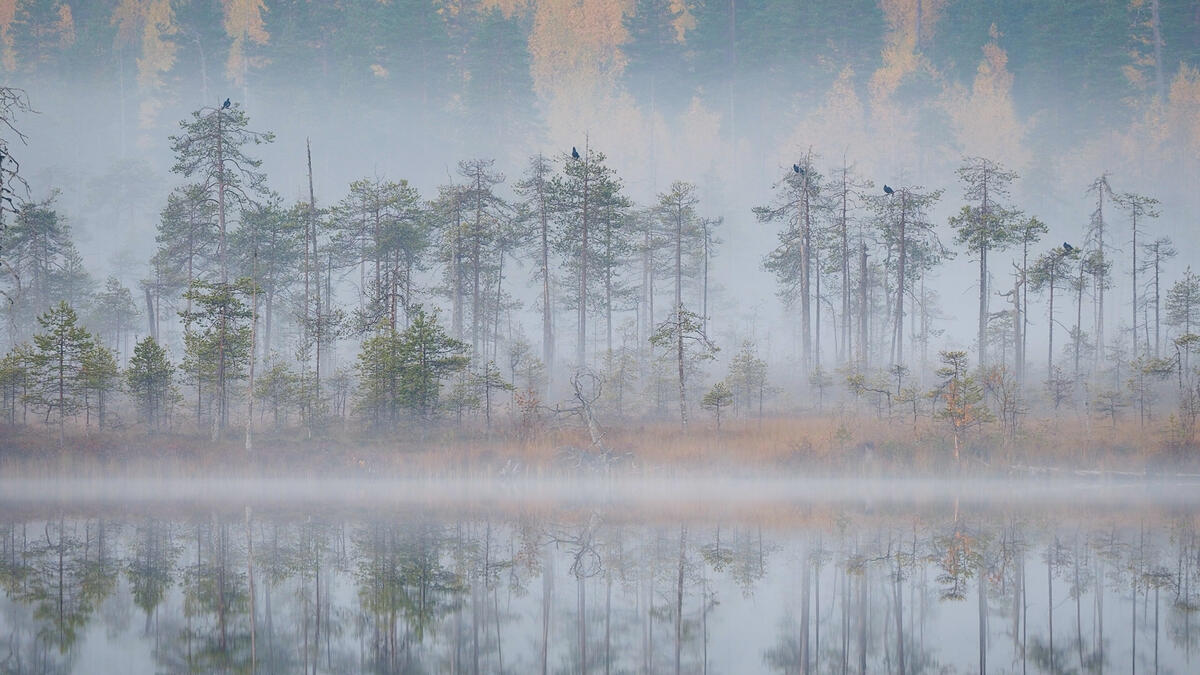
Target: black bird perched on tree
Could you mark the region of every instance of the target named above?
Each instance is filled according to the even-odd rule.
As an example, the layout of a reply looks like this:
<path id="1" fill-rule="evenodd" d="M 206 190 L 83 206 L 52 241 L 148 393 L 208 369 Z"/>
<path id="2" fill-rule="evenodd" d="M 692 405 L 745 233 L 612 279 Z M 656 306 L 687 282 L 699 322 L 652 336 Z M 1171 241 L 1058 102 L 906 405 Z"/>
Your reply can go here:
<path id="1" fill-rule="evenodd" d="M 229 109 L 231 106 L 231 102 L 229 98 L 226 98 L 222 105 L 222 109 Z"/>
<path id="2" fill-rule="evenodd" d="M 580 159 L 580 155 L 577 150 L 575 146 L 574 147 L 573 145 L 571 154 L 573 159 Z"/>
<path id="3" fill-rule="evenodd" d="M 890 195 L 894 194 L 894 189 L 889 186 L 886 183 L 883 187 L 885 194 Z"/>
<path id="4" fill-rule="evenodd" d="M 803 169 L 797 164 L 793 164 L 793 169 L 794 173 L 796 173 L 800 175 L 804 175 L 805 173 L 804 169 Z"/>
<path id="5" fill-rule="evenodd" d="M 1075 249 L 1073 246 L 1066 242 L 1063 242 L 1063 248 L 1065 252 L 1069 253 L 1074 251 Z"/>

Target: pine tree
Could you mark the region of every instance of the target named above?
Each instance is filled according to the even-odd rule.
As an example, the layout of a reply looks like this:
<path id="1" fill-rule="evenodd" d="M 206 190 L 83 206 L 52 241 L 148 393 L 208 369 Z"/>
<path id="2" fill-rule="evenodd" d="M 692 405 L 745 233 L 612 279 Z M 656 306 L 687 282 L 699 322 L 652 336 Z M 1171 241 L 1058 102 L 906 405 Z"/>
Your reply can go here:
<path id="1" fill-rule="evenodd" d="M 959 213 L 950 219 L 950 224 L 956 231 L 956 243 L 964 246 L 979 262 L 979 302 L 978 325 L 979 360 L 981 366 L 988 364 L 987 345 L 988 304 L 990 295 L 988 261 L 988 252 L 1004 250 L 1016 240 L 1015 230 L 1019 223 L 1019 213 L 1004 206 L 1003 202 L 1009 195 L 1010 184 L 1018 177 L 1016 173 L 1008 170 L 995 161 L 980 157 L 968 157 L 956 172 L 964 186 L 964 198 L 971 203 L 963 207 Z"/>
<path id="2" fill-rule="evenodd" d="M 207 399 L 216 409 L 210 417 L 211 438 L 215 441 L 220 440 L 228 424 L 230 404 L 230 384 L 245 377 L 252 347 L 251 311 L 243 299 L 251 293 L 250 283 L 244 280 L 237 284 L 195 282 L 184 296 L 192 305 L 192 311 L 180 313 L 185 329 L 184 339 L 185 351 L 183 370 L 190 375 L 197 391 L 197 424 L 199 429 L 202 421 L 202 402 Z"/>
<path id="3" fill-rule="evenodd" d="M 778 236 L 781 243 L 768 256 L 763 266 L 775 274 L 781 288 L 780 295 L 788 305 L 798 301 L 800 305 L 802 375 L 806 377 L 813 367 L 812 284 L 813 278 L 815 231 L 825 209 L 822 197 L 822 178 L 813 166 L 815 156 L 809 151 L 798 165 L 800 172 L 789 171 L 784 179 L 775 185 L 777 195 L 773 205 L 756 207 L 752 210 L 759 222 L 784 222 L 785 226 Z"/>
<path id="4" fill-rule="evenodd" d="M 217 259 L 222 284 L 228 283 L 229 265 L 227 243 L 227 223 L 230 218 L 230 208 L 235 204 L 244 205 L 251 202 L 254 194 L 262 189 L 266 175 L 258 171 L 262 161 L 245 154 L 243 147 L 249 144 L 255 145 L 275 140 L 271 132 L 256 132 L 248 129 L 249 119 L 238 103 L 227 109 L 221 106 L 205 107 L 192 113 L 192 119 L 180 121 L 181 134 L 170 137 L 172 152 L 176 155 L 172 171 L 195 181 L 194 190 L 215 204 L 217 219 Z"/>
<path id="5" fill-rule="evenodd" d="M 759 358 L 754 343 L 744 340 L 737 354 L 731 359 L 726 379 L 734 396 L 734 404 L 744 417 L 757 405 L 758 414 L 761 419 L 763 401 L 766 393 L 768 368 L 766 362 Z"/>
<path id="6" fill-rule="evenodd" d="M 729 406 L 733 403 L 733 393 L 724 381 L 718 381 L 704 396 L 701 402 L 702 407 L 713 411 L 716 421 L 717 431 L 719 432 L 721 428 L 721 410 Z"/>
<path id="7" fill-rule="evenodd" d="M 1152 279 L 1148 284 L 1152 291 L 1154 315 L 1154 348 L 1153 353 L 1155 358 L 1159 358 L 1161 342 L 1160 338 L 1161 322 L 1160 313 L 1161 305 L 1160 281 L 1162 264 L 1166 261 L 1174 257 L 1177 253 L 1169 237 L 1159 237 L 1153 241 L 1142 245 L 1146 256 L 1141 264 L 1140 271 L 1152 271 Z M 1147 343 L 1150 338 L 1147 334 Z M 1147 331 L 1149 330 L 1147 320 Z"/>
<path id="8" fill-rule="evenodd" d="M 3 389 L 3 397 L 4 417 L 9 425 L 25 424 L 28 410 L 35 385 L 35 353 L 29 343 L 22 343 L 13 347 L 0 362 L 0 385 Z M 21 407 L 18 415 L 18 403 Z"/>
<path id="9" fill-rule="evenodd" d="M 157 289 L 159 293 L 168 295 L 167 302 L 171 304 L 197 280 L 211 281 L 217 270 L 217 257 L 219 236 L 216 206 L 202 185 L 188 185 L 176 189 L 168 196 L 167 205 L 161 212 L 156 239 L 158 246 L 153 263 L 161 267 L 166 277 Z"/>
<path id="10" fill-rule="evenodd" d="M 552 179 L 551 186 L 558 235 L 555 245 L 568 275 L 576 281 L 567 286 L 564 300 L 577 309 L 576 369 L 581 369 L 587 366 L 587 317 L 595 310 L 596 296 L 603 292 L 592 288 L 604 279 L 596 280 L 596 261 L 601 255 L 603 238 L 598 236 L 603 223 L 598 214 L 611 207 L 606 201 L 620 199 L 621 183 L 614 170 L 607 166 L 605 154 L 585 146 L 579 160 L 566 153 L 561 156 L 561 173 Z"/>
<path id="11" fill-rule="evenodd" d="M 521 205 L 525 218 L 526 236 L 522 238 L 528 243 L 529 254 L 535 259 L 535 277 L 541 281 L 542 347 L 542 361 L 546 370 L 547 386 L 553 381 L 555 356 L 554 341 L 551 257 L 551 247 L 557 236 L 552 228 L 551 177 L 553 169 L 548 159 L 539 153 L 530 158 L 528 167 L 522 180 L 513 185 L 517 194 L 525 200 Z"/>
<path id="12" fill-rule="evenodd" d="M 678 397 L 681 426 L 686 429 L 688 420 L 687 377 L 688 372 L 697 362 L 712 359 L 718 350 L 705 333 L 699 316 L 679 303 L 669 317 L 659 324 L 650 340 L 656 347 L 672 350 L 670 358 L 676 367 L 678 388 Z"/>
<path id="13" fill-rule="evenodd" d="M 128 337 L 134 329 L 134 323 L 140 313 L 131 291 L 112 275 L 106 280 L 104 289 L 95 296 L 92 311 L 94 318 L 92 324 L 99 328 L 99 338 L 122 356 L 128 357 Z"/>
<path id="14" fill-rule="evenodd" d="M 304 235 L 304 210 L 301 206 L 285 210 L 276 195 L 270 195 L 266 200 L 247 205 L 243 210 L 239 228 L 232 233 L 230 240 L 235 253 L 236 273 L 239 277 L 253 278 L 262 294 L 263 335 L 260 341 L 263 361 L 267 359 L 276 343 L 277 304 L 289 297 L 302 278 Z"/>
<path id="15" fill-rule="evenodd" d="M 1088 274 L 1092 277 L 1096 355 L 1098 361 L 1104 347 L 1104 308 L 1105 290 L 1111 286 L 1110 276 L 1111 263 L 1108 259 L 1106 251 L 1109 235 L 1107 231 L 1108 225 L 1104 213 L 1105 197 L 1114 198 L 1114 193 L 1108 181 L 1108 176 L 1106 172 L 1094 180 L 1085 191 L 1090 195 L 1095 195 L 1096 207 L 1091 215 L 1087 233 L 1087 244 L 1090 249 L 1089 254 L 1085 259 L 1088 264 Z"/>
<path id="16" fill-rule="evenodd" d="M 485 353 L 486 345 L 487 312 L 486 307 L 490 276 L 497 270 L 492 253 L 501 237 L 502 224 L 506 219 L 507 204 L 495 193 L 494 187 L 505 180 L 504 175 L 493 171 L 494 159 L 475 159 L 459 162 L 458 173 L 466 180 L 460 197 L 465 204 L 466 218 L 461 249 L 467 269 L 470 298 L 470 343 L 474 357 Z"/>
<path id="17" fill-rule="evenodd" d="M 436 312 L 428 315 L 420 305 L 413 307 L 412 321 L 402 333 L 386 325 L 363 343 L 356 366 L 360 384 L 356 398 L 356 410 L 369 419 L 373 428 L 380 431 L 399 421 L 401 412 L 407 410 L 425 420 L 431 419 L 438 409 L 442 380 L 466 367 L 465 344 L 449 336 L 438 323 Z"/>
<path id="18" fill-rule="evenodd" d="M 54 208 L 58 193 L 54 192 L 44 201 L 24 203 L 19 209 L 14 222 L 1 233 L 2 241 L 0 245 L 9 274 L 5 275 L 12 285 L 5 292 L 8 297 L 9 330 L 14 343 L 26 338 L 36 316 L 50 309 L 58 302 L 66 301 L 78 306 L 86 303 L 91 283 L 72 240 L 70 227 Z"/>
<path id="19" fill-rule="evenodd" d="M 894 252 L 896 282 L 891 359 L 893 365 L 903 364 L 905 355 L 903 344 L 904 322 L 904 304 L 907 292 L 911 292 L 911 282 L 920 276 L 923 270 L 910 263 L 914 258 L 930 266 L 938 258 L 928 253 L 941 248 L 934 233 L 934 227 L 926 215 L 941 197 L 942 190 L 927 191 L 921 186 L 903 186 L 895 188 L 893 194 L 875 198 L 874 203 L 883 242 L 889 250 Z"/>
<path id="20" fill-rule="evenodd" d="M 148 432 L 152 434 L 161 430 L 163 422 L 169 417 L 169 412 L 177 397 L 173 383 L 175 368 L 170 362 L 165 351 L 153 338 L 148 336 L 136 344 L 125 373 L 126 385 L 137 406 L 140 418 L 147 426 Z"/>
<path id="21" fill-rule="evenodd" d="M 79 374 L 84 395 L 86 425 L 90 426 L 92 406 L 94 402 L 99 430 L 104 428 L 109 396 L 118 387 L 119 371 L 114 351 L 96 341 L 84 356 Z"/>
<path id="22" fill-rule="evenodd" d="M 1146 352 L 1139 352 L 1138 324 L 1139 320 L 1138 303 L 1140 292 L 1137 279 L 1137 274 L 1139 270 L 1138 255 L 1139 249 L 1138 236 L 1141 232 L 1139 222 L 1148 218 L 1157 218 L 1159 215 L 1157 199 L 1134 193 L 1128 192 L 1115 197 L 1116 202 L 1127 212 L 1130 218 L 1131 246 L 1131 312 L 1132 320 L 1130 326 L 1133 340 L 1132 344 L 1134 354 L 1139 355 L 1149 352 L 1148 342 Z"/>
<path id="23" fill-rule="evenodd" d="M 1200 277 L 1193 273 L 1189 265 L 1181 279 L 1174 283 L 1166 293 L 1165 302 L 1166 323 L 1170 326 L 1177 328 L 1182 336 L 1200 332 Z"/>
<path id="24" fill-rule="evenodd" d="M 1070 254 L 1062 247 L 1056 247 L 1039 256 L 1030 269 L 1027 281 L 1027 285 L 1032 287 L 1035 292 L 1047 292 L 1049 297 L 1048 310 L 1048 351 L 1047 372 L 1054 371 L 1054 328 L 1057 322 L 1054 307 L 1055 290 L 1061 287 L 1069 278 L 1070 268 L 1067 258 L 1079 254 L 1075 253 Z"/>
<path id="25" fill-rule="evenodd" d="M 409 307 L 416 302 L 413 274 L 424 267 L 426 253 L 430 244 L 430 223 L 417 190 L 406 181 L 386 181 L 376 178 L 364 178 L 351 183 L 349 195 L 332 210 L 331 219 L 335 234 L 331 247 L 339 253 L 334 265 L 347 270 L 358 267 L 360 302 L 355 318 L 356 327 L 361 331 L 373 329 L 384 319 L 396 328 L 399 312 L 403 311 L 406 322 Z"/>
<path id="26" fill-rule="evenodd" d="M 1014 302 L 1018 308 L 1020 316 L 1016 326 L 1018 333 L 1016 344 L 1018 351 L 1015 362 L 1016 376 L 1019 382 L 1025 380 L 1029 319 L 1028 299 L 1030 268 L 1030 247 L 1049 231 L 1047 225 L 1036 217 L 1032 216 L 1019 221 L 1015 229 L 1015 237 L 1021 248 L 1021 258 L 1019 270 L 1018 284 L 1020 296 L 1019 303 L 1015 297 Z"/>
<path id="27" fill-rule="evenodd" d="M 983 393 L 974 376 L 968 372 L 967 355 L 965 351 L 941 351 L 938 356 L 943 365 L 937 371 L 937 376 L 943 380 L 933 394 L 943 402 L 943 407 L 937 412 L 937 417 L 947 422 L 951 429 L 953 437 L 954 459 L 956 464 L 961 464 L 961 447 L 966 434 L 969 429 L 991 420 L 991 414 L 983 401 Z"/>
<path id="28" fill-rule="evenodd" d="M 36 374 L 33 398 L 34 408 L 44 412 L 46 424 L 55 423 L 58 428 L 59 446 L 64 447 L 66 418 L 77 414 L 83 401 L 84 385 L 82 374 L 85 361 L 95 345 L 93 338 L 79 322 L 75 311 L 64 301 L 36 319 L 42 331 L 33 337 L 34 347 L 33 364 Z"/>

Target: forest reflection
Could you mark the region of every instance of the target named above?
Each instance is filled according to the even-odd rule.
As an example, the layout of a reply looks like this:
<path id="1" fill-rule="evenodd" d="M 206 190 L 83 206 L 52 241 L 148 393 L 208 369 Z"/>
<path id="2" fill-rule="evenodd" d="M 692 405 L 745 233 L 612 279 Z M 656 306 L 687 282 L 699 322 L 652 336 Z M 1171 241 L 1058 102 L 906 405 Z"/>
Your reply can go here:
<path id="1" fill-rule="evenodd" d="M 47 673 L 117 669 L 135 672 L 386 673 L 662 673 L 1192 672 L 1200 626 L 1192 628 L 1200 605 L 1200 561 L 1195 514 L 1161 509 L 1087 517 L 1003 510 L 890 513 L 810 508 L 728 520 L 642 518 L 607 511 L 450 513 L 408 510 L 385 513 L 254 511 L 231 508 L 162 515 L 8 514 L 0 525 L 0 672 Z"/>

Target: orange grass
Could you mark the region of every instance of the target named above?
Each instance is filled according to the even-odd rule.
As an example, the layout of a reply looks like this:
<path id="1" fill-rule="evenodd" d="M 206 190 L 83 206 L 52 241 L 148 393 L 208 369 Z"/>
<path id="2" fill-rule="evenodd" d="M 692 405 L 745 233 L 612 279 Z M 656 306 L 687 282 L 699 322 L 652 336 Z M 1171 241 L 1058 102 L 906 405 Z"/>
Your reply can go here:
<path id="1" fill-rule="evenodd" d="M 936 419 L 833 412 L 800 416 L 725 420 L 719 432 L 710 416 L 695 417 L 685 429 L 676 421 L 613 423 L 604 428 L 603 446 L 615 454 L 633 458 L 618 467 L 620 471 L 663 472 L 699 470 L 863 474 L 951 474 L 1007 471 L 1016 466 L 1092 469 L 1139 472 L 1194 464 L 1195 453 L 1170 448 L 1166 419 L 1156 419 L 1143 426 L 1135 416 L 1096 419 L 1065 411 L 1058 417 L 1023 419 L 1017 433 L 1011 437 L 994 422 L 969 431 L 962 467 L 953 466 L 949 429 Z M 331 431 L 328 437 L 307 440 L 295 435 L 258 434 L 254 454 L 246 454 L 240 436 L 215 444 L 192 436 L 170 435 L 151 437 L 133 432 L 94 432 L 70 441 L 67 448 L 58 450 L 56 436 L 39 429 L 0 429 L 0 474 L 34 466 L 42 473 L 99 473 L 115 467 L 141 475 L 184 472 L 320 475 L 325 472 L 433 476 L 486 476 L 517 468 L 524 474 L 549 475 L 570 470 L 560 458 L 564 448 L 572 447 L 599 454 L 584 429 L 569 426 L 524 430 L 498 424 L 493 430 L 447 425 L 433 429 L 400 431 L 387 437 L 370 436 L 349 428 Z"/>

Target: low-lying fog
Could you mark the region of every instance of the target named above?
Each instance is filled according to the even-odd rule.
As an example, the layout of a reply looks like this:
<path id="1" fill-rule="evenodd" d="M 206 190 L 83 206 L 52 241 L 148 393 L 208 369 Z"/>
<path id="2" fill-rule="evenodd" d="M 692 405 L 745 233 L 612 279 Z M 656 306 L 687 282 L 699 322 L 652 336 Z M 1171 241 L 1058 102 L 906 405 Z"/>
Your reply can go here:
<path id="1" fill-rule="evenodd" d="M 9 648 L 3 668 L 12 672 L 413 672 L 937 672 L 1192 671 L 1200 641 L 1200 552 L 1194 515 L 1199 491 L 1179 484 L 1086 484 L 1062 482 L 769 482 L 748 486 L 712 480 L 561 484 L 386 481 L 5 482 L 0 493 L 0 632 Z"/>

